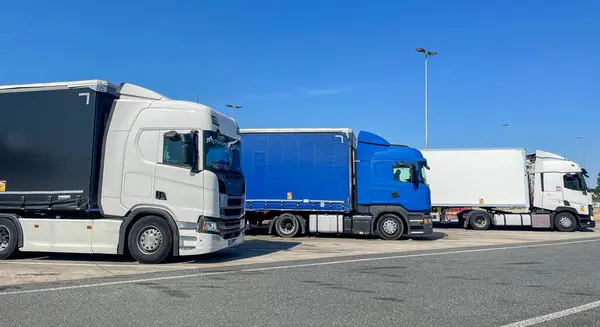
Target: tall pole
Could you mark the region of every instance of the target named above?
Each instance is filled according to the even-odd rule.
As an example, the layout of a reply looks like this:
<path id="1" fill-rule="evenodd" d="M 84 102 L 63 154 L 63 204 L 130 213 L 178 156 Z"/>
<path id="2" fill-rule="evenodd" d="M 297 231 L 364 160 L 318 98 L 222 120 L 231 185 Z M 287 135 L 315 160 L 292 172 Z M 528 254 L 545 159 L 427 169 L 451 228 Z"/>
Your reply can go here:
<path id="1" fill-rule="evenodd" d="M 425 54 L 425 148 L 428 149 L 428 98 L 428 56 L 426 52 Z"/>
<path id="2" fill-rule="evenodd" d="M 433 56 L 437 54 L 437 52 L 430 51 L 426 50 L 423 48 L 416 48 L 415 50 L 418 52 L 423 53 L 425 57 L 425 149 L 429 148 L 428 135 L 428 58 L 429 56 Z"/>
<path id="3" fill-rule="evenodd" d="M 585 167 L 585 149 L 584 138 L 582 136 L 578 136 L 577 139 L 581 140 L 581 144 L 582 158 L 582 167 L 586 168 Z"/>

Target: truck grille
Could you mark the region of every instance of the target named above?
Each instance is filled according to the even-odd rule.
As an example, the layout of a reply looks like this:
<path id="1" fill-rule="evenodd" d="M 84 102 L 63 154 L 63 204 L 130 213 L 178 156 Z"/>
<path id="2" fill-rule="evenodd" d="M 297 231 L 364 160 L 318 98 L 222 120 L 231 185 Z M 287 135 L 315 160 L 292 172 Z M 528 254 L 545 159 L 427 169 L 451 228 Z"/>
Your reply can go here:
<path id="1" fill-rule="evenodd" d="M 240 223 L 241 219 L 233 219 L 231 220 L 221 220 L 219 224 L 220 234 L 220 236 L 226 239 L 234 238 L 240 235 L 241 231 L 244 229 L 240 227 L 241 221 Z"/>
<path id="2" fill-rule="evenodd" d="M 227 205 L 230 206 L 241 206 L 242 204 L 242 199 L 240 198 L 228 198 Z"/>
<path id="3" fill-rule="evenodd" d="M 242 209 L 240 208 L 233 208 L 235 209 L 228 208 L 224 208 L 226 209 L 222 209 L 222 215 L 226 217 L 233 216 L 239 217 L 242 213 Z"/>

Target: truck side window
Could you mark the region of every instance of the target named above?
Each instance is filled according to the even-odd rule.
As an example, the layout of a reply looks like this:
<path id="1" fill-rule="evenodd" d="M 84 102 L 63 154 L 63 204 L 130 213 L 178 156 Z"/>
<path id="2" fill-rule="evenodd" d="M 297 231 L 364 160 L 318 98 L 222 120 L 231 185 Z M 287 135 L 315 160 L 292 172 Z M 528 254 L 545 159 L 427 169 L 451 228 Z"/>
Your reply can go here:
<path id="1" fill-rule="evenodd" d="M 168 137 L 164 137 L 163 142 L 163 163 L 165 164 L 184 167 L 190 167 L 182 163 L 182 140 L 174 141 Z"/>
<path id="2" fill-rule="evenodd" d="M 411 182 L 411 168 L 409 165 L 401 163 L 393 163 L 392 168 L 393 166 L 393 176 L 394 180 L 402 182 Z"/>
<path id="3" fill-rule="evenodd" d="M 583 191 L 584 189 L 583 184 L 579 175 L 575 174 L 567 174 L 563 176 L 564 187 L 571 190 L 579 191 Z"/>

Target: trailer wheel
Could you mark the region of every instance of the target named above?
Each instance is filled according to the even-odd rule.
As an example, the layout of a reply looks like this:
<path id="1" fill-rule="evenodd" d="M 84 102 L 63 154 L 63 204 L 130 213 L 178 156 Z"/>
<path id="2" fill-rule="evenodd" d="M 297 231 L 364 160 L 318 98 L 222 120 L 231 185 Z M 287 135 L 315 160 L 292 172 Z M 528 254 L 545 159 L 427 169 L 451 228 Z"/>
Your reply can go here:
<path id="1" fill-rule="evenodd" d="M 568 212 L 560 212 L 555 216 L 554 223 L 556 229 L 561 232 L 574 232 L 577 227 L 577 222 L 575 216 Z"/>
<path id="2" fill-rule="evenodd" d="M 6 259 L 13 255 L 17 246 L 17 239 L 18 235 L 16 227 L 13 222 L 7 219 L 0 218 L 0 259 Z"/>
<path id="3" fill-rule="evenodd" d="M 377 232 L 380 238 L 386 240 L 396 240 L 400 238 L 404 231 L 405 226 L 402 220 L 398 216 L 391 214 L 385 214 L 377 221 Z"/>
<path id="4" fill-rule="evenodd" d="M 288 213 L 286 213 L 277 217 L 275 224 L 275 229 L 278 235 L 285 238 L 291 238 L 295 236 L 298 232 L 300 228 L 300 224 L 296 216 Z"/>
<path id="5" fill-rule="evenodd" d="M 128 244 L 129 250 L 134 259 L 141 263 L 159 263 L 167 259 L 171 251 L 172 243 L 172 232 L 166 220 L 157 216 L 145 216 L 135 222 L 129 233 L 128 240 Z"/>
<path id="6" fill-rule="evenodd" d="M 469 219 L 470 223 L 474 230 L 488 230 L 491 224 L 491 219 L 490 215 L 486 212 L 482 211 L 475 211 L 470 214 L 470 215 Z"/>

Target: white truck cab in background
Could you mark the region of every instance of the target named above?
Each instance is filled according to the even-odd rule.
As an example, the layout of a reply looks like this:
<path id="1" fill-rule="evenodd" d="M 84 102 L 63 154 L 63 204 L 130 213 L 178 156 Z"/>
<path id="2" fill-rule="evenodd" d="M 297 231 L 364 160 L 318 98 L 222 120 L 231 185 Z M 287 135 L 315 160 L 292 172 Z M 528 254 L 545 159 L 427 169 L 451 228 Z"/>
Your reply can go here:
<path id="1" fill-rule="evenodd" d="M 595 227 L 592 203 L 592 195 L 588 193 L 585 179 L 588 173 L 576 163 L 555 154 L 539 150 L 534 153 L 526 155 L 524 149 L 427 149 L 421 150 L 429 165 L 427 180 L 432 192 L 432 207 L 435 221 L 448 222 L 452 213 L 456 214 L 457 220 L 466 227 L 482 230 L 488 229 L 491 225 L 504 226 L 530 226 L 536 228 L 553 228 L 560 231 L 573 231 L 579 228 Z"/>
<path id="2" fill-rule="evenodd" d="M 162 262 L 170 255 L 194 255 L 212 252 L 242 243 L 244 238 L 244 222 L 245 180 L 240 167 L 240 138 L 238 125 L 233 119 L 201 104 L 170 99 L 153 91 L 128 83 L 117 86 L 104 81 L 86 81 L 8 86 L 0 87 L 0 118 L 11 127 L 2 134 L 3 161 L 0 165 L 0 174 L 5 186 L 0 195 L 0 234 L 7 235 L 0 250 L 0 258 L 8 257 L 17 249 L 24 251 L 117 254 L 129 253 L 139 262 L 154 263 Z M 11 138 L 31 145 L 26 151 L 21 151 L 10 142 Z M 34 142 L 30 132 L 37 128 L 35 135 L 43 139 Z M 36 165 L 23 164 L 36 161 Z"/>

